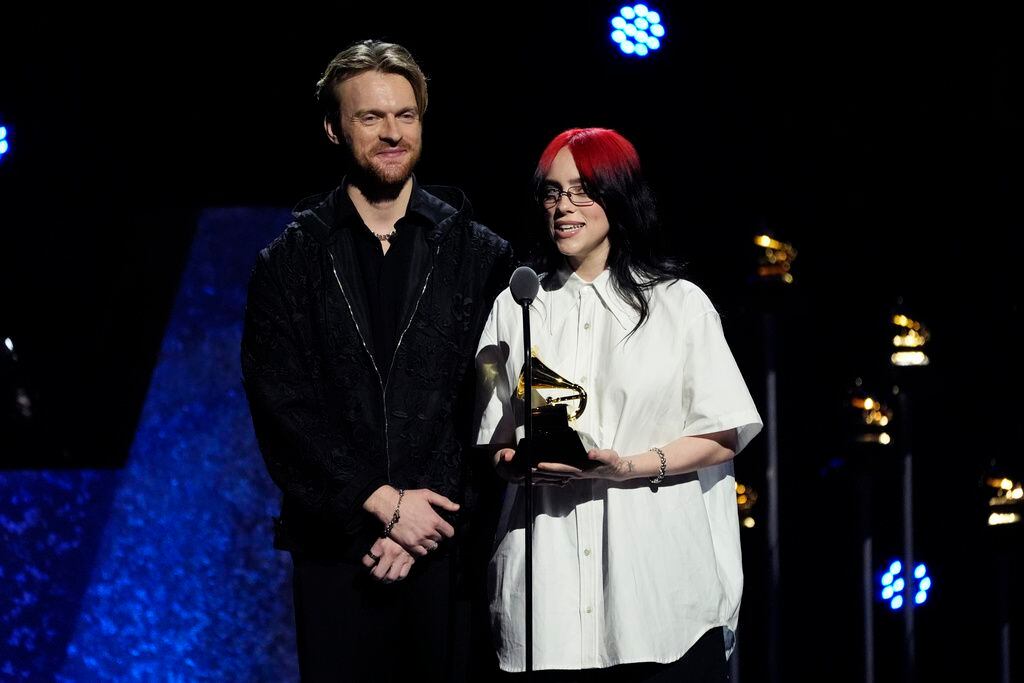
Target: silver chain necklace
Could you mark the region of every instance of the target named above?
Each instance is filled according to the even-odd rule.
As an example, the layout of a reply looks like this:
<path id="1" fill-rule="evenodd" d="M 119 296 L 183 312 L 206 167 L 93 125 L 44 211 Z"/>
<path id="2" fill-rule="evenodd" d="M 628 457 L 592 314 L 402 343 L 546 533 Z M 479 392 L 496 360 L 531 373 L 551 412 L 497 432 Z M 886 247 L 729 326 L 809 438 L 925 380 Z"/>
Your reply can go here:
<path id="1" fill-rule="evenodd" d="M 367 226 L 367 229 L 382 242 L 389 242 L 397 233 L 397 228 L 392 228 L 391 232 L 385 233 L 378 233 L 374 231 Z"/>

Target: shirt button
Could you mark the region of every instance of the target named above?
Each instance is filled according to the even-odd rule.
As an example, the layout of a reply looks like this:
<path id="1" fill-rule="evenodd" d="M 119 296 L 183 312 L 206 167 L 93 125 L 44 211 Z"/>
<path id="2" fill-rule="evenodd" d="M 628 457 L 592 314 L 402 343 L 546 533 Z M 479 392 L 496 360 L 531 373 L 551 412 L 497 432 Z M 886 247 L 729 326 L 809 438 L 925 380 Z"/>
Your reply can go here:
<path id="1" fill-rule="evenodd" d="M 591 554 L 591 550 L 588 548 L 584 550 L 584 555 L 589 557 Z"/>
<path id="2" fill-rule="evenodd" d="M 586 382 L 587 380 L 587 376 L 583 375 L 580 379 L 581 382 Z"/>
<path id="3" fill-rule="evenodd" d="M 585 323 L 584 328 L 585 330 L 589 330 L 591 326 L 589 322 L 587 323 Z"/>
<path id="4" fill-rule="evenodd" d="M 592 607 L 588 606 L 585 611 L 588 614 L 592 613 Z"/>

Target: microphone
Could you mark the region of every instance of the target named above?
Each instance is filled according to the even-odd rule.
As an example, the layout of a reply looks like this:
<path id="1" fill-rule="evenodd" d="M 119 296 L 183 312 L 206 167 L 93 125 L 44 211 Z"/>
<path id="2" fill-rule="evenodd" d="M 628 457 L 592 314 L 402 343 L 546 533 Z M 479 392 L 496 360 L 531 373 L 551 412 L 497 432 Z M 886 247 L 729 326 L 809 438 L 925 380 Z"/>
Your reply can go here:
<path id="1" fill-rule="evenodd" d="M 539 278 L 536 272 L 532 269 L 526 266 L 521 266 L 516 269 L 512 275 L 509 284 L 512 296 L 517 303 L 528 305 L 536 296 L 539 290 Z"/>

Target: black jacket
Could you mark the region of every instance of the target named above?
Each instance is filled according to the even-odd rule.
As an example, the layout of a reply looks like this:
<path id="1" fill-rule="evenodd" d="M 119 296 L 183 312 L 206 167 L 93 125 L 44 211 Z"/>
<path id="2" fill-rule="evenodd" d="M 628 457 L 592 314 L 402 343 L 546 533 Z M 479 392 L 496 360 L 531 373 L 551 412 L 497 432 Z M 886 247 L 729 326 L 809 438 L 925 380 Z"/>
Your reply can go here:
<path id="1" fill-rule="evenodd" d="M 284 494 L 275 535 L 276 547 L 312 555 L 358 559 L 381 531 L 379 522 L 363 511 L 361 505 L 378 486 L 389 483 L 398 488 L 429 488 L 461 503 L 467 502 L 470 462 L 462 456 L 472 402 L 465 397 L 476 346 L 494 297 L 507 283 L 513 263 L 509 244 L 470 217 L 468 202 L 458 189 L 416 186 L 420 206 L 426 206 L 435 225 L 415 247 L 394 357 L 386 367 L 375 363 L 365 294 L 353 252 L 351 231 L 337 226 L 335 213 L 342 189 L 301 202 L 294 212 L 295 221 L 259 255 L 250 280 L 241 353 L 243 379 L 259 445 L 271 477 Z"/>

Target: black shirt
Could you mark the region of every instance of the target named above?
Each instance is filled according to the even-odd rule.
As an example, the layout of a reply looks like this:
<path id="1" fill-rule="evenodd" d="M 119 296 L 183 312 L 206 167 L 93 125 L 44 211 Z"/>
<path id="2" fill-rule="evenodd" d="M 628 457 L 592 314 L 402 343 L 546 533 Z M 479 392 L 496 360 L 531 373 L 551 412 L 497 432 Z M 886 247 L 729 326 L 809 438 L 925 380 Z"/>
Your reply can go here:
<path id="1" fill-rule="evenodd" d="M 404 307 L 415 241 L 425 242 L 425 232 L 434 227 L 435 223 L 414 178 L 412 191 L 406 214 L 395 223 L 396 234 L 390 239 L 390 247 L 385 255 L 380 240 L 363 221 L 348 195 L 344 183 L 339 193 L 337 218 L 340 228 L 352 230 L 354 249 L 366 295 L 372 334 L 374 359 L 384 382 L 387 376 L 400 334 Z"/>

